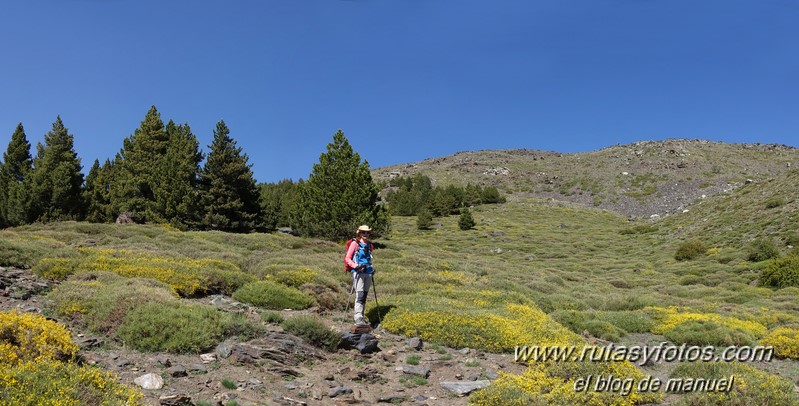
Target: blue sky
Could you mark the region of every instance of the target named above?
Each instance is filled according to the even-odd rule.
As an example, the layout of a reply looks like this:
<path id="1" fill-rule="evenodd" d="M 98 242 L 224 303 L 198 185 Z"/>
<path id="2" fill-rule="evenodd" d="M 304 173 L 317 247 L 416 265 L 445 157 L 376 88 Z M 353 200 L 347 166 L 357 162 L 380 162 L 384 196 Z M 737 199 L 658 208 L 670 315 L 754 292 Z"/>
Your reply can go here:
<path id="1" fill-rule="evenodd" d="M 4 150 L 17 123 L 21 121 L 35 146 L 59 114 L 76 139 L 76 148 L 86 171 L 94 159 L 111 158 L 121 147 L 123 138 L 133 133 L 151 105 L 158 107 L 163 119 L 190 124 L 206 152 L 216 122 L 222 118 L 249 157 L 259 182 L 306 178 L 335 131 L 341 128 L 356 150 L 375 167 L 414 161 L 466 150 L 524 148 L 567 152 L 588 151 L 619 143 L 666 138 L 701 138 L 721 141 L 777 143 L 799 146 L 799 2 L 791 0 L 716 1 L 676 0 L 479 0 L 273 0 L 243 1 L 167 0 L 35 0 L 6 2 L 0 17 L 0 147 Z"/>

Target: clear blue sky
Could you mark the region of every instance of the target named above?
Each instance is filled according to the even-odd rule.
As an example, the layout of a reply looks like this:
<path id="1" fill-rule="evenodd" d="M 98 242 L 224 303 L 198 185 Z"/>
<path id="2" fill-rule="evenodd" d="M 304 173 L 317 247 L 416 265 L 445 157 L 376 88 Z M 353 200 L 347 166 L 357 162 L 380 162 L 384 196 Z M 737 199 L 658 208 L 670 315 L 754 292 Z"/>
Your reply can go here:
<path id="1" fill-rule="evenodd" d="M 721 141 L 799 144 L 799 1 L 780 0 L 522 0 L 267 0 L 251 1 L 159 0 L 34 0 L 5 2 L 0 13 L 0 146 L 3 151 L 17 123 L 21 121 L 32 144 L 41 140 L 58 114 L 76 138 L 76 148 L 86 171 L 95 158 L 112 158 L 154 104 L 165 121 L 188 122 L 206 151 L 216 122 L 223 118 L 248 156 L 259 182 L 306 178 L 336 129 L 342 129 L 355 148 L 374 167 L 420 160 L 466 150 L 524 148 L 572 152 L 593 150 L 618 143 L 667 138 L 702 138 Z"/>

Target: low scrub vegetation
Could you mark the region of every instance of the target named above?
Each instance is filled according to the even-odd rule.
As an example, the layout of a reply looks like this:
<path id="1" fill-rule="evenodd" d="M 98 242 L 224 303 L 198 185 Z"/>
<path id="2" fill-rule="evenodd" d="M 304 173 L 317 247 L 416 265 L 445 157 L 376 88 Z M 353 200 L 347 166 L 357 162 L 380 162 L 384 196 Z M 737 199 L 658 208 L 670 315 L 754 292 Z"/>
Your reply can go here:
<path id="1" fill-rule="evenodd" d="M 767 334 L 767 328 L 759 322 L 744 320 L 712 313 L 703 313 L 688 311 L 684 311 L 674 308 L 662 308 L 652 307 L 645 310 L 659 323 L 652 329 L 653 333 L 660 334 L 678 344 L 727 346 L 732 345 L 750 345 Z"/>
<path id="2" fill-rule="evenodd" d="M 138 350 L 151 352 L 164 351 L 175 353 L 199 353 L 210 349 L 227 337 L 238 335 L 244 338 L 255 336 L 258 331 L 236 316 L 222 312 L 211 306 L 197 305 L 183 305 L 176 303 L 151 303 L 129 311 L 124 322 L 117 330 L 117 336 L 125 343 Z"/>
<path id="3" fill-rule="evenodd" d="M 57 361 L 67 361 L 73 359 L 79 348 L 71 340 L 69 331 L 62 325 L 38 315 L 30 313 L 6 312 L 0 312 L 0 366 L 12 366 L 24 362 L 36 362 L 52 360 Z"/>
<path id="4" fill-rule="evenodd" d="M 753 405 L 786 406 L 799 404 L 799 397 L 795 392 L 793 383 L 789 380 L 774 375 L 770 375 L 756 369 L 750 365 L 734 362 L 727 363 L 723 362 L 685 362 L 678 365 L 671 373 L 671 378 L 716 380 L 728 378 L 733 375 L 735 379 L 734 384 L 730 392 L 710 393 L 688 393 L 674 404 L 681 406 L 728 406 Z"/>
<path id="5" fill-rule="evenodd" d="M 0 312 L 0 385 L 3 389 L 0 393 L 0 405 L 67 405 L 71 406 L 88 405 L 139 405 L 143 399 L 141 393 L 127 386 L 118 383 L 118 379 L 114 374 L 101 371 L 93 367 L 79 365 L 73 362 L 78 348 L 72 341 L 69 333 L 64 326 L 36 314 L 28 313 L 23 314 Z"/>
<path id="6" fill-rule="evenodd" d="M 0 398 L 0 405 L 58 405 L 71 406 L 94 405 L 141 405 L 143 399 L 142 394 L 134 388 L 119 383 L 115 374 L 87 366 L 82 366 L 69 362 L 65 363 L 49 360 L 37 362 L 25 362 L 9 368 L 0 369 L 0 384 L 3 388 Z"/>
<path id="7" fill-rule="evenodd" d="M 696 240 L 691 240 L 683 243 L 679 246 L 674 256 L 675 259 L 679 261 L 693 260 L 703 255 L 707 252 L 708 248 L 703 242 Z"/>
<path id="8" fill-rule="evenodd" d="M 283 321 L 281 324 L 286 331 L 302 338 L 309 344 L 331 351 L 335 351 L 339 344 L 340 340 L 339 334 L 328 327 L 320 318 L 312 316 L 296 316 Z"/>
<path id="9" fill-rule="evenodd" d="M 51 302 L 50 309 L 57 315 L 67 317 L 78 323 L 85 324 L 90 330 L 107 335 L 141 351 L 167 351 L 179 353 L 194 353 L 207 350 L 226 337 L 234 335 L 249 337 L 258 333 L 259 328 L 245 320 L 242 316 L 221 312 L 211 306 L 187 304 L 180 302 L 169 286 L 154 280 L 122 277 L 116 274 L 104 272 L 87 272 L 74 275 L 48 295 Z"/>
<path id="10" fill-rule="evenodd" d="M 749 261 L 758 262 L 776 258 L 780 256 L 779 250 L 771 239 L 764 239 L 760 238 L 752 242 L 749 248 L 747 258 Z"/>
<path id="11" fill-rule="evenodd" d="M 765 337 L 760 341 L 761 345 L 774 347 L 774 351 L 776 356 L 784 358 L 799 359 L 799 329 L 795 328 L 790 328 L 782 327 L 773 330 Z"/>
<path id="12" fill-rule="evenodd" d="M 192 296 L 200 294 L 221 293 L 229 294 L 247 282 L 254 281 L 254 277 L 240 271 L 237 266 L 229 262 L 215 259 L 196 259 L 161 256 L 154 254 L 129 250 L 103 249 L 82 249 L 83 256 L 75 258 L 44 258 L 35 265 L 34 271 L 42 277 L 62 280 L 79 271 L 101 271 L 112 272 L 127 277 L 151 278 L 169 284 L 180 296 Z"/>
<path id="13" fill-rule="evenodd" d="M 759 279 L 761 285 L 764 286 L 779 288 L 794 287 L 799 287 L 799 255 L 791 255 L 791 256 L 775 260 L 766 266 L 761 272 Z"/>
<path id="14" fill-rule="evenodd" d="M 310 307 L 314 304 L 314 300 L 297 289 L 267 280 L 263 281 L 253 282 L 245 285 L 233 293 L 233 298 L 239 301 L 268 309 L 282 310 L 283 309 L 304 309 Z"/>

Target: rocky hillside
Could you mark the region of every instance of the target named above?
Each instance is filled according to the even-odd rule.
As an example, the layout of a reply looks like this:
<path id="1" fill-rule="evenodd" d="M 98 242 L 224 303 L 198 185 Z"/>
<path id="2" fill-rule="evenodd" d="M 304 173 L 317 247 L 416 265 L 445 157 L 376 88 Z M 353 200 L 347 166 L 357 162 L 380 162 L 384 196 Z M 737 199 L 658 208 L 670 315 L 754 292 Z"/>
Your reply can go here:
<path id="1" fill-rule="evenodd" d="M 374 179 L 381 180 L 421 173 L 430 176 L 436 184 L 462 184 L 467 182 L 496 186 L 507 193 L 575 202 L 587 206 L 611 210 L 632 217 L 662 216 L 680 212 L 698 200 L 733 190 L 749 182 L 764 180 L 799 164 L 799 150 L 791 146 L 768 144 L 731 144 L 702 140 L 671 139 L 663 141 L 646 141 L 608 147 L 597 151 L 568 154 L 531 150 L 507 150 L 463 152 L 413 163 L 376 168 L 373 172 Z"/>

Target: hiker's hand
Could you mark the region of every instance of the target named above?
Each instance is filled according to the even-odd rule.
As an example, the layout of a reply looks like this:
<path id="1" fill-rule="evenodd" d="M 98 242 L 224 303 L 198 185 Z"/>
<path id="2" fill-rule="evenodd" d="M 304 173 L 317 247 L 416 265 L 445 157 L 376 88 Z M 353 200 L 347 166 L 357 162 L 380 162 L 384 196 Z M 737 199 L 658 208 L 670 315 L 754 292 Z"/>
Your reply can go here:
<path id="1" fill-rule="evenodd" d="M 357 270 L 357 272 L 362 272 L 366 269 L 366 265 L 362 264 L 360 265 L 356 268 Z"/>

